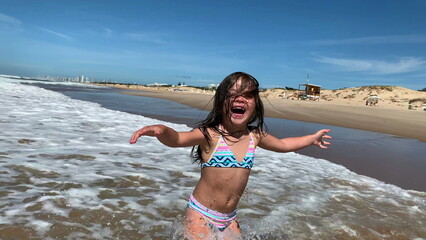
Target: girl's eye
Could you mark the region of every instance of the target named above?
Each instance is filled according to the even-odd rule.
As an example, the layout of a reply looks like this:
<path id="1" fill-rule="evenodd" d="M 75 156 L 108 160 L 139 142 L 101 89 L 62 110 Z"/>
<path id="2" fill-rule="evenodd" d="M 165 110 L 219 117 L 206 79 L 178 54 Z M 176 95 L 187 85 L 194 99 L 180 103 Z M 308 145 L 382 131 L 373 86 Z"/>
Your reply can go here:
<path id="1" fill-rule="evenodd" d="M 254 98 L 254 94 L 250 92 L 248 93 L 243 94 L 243 97 L 248 98 L 246 99 L 250 99 Z"/>
<path id="2" fill-rule="evenodd" d="M 255 96 L 255 92 L 251 91 L 247 91 L 249 92 L 237 93 L 231 92 L 228 94 L 228 98 L 230 98 L 234 99 L 238 97 L 243 97 L 247 99 L 253 99 Z"/>

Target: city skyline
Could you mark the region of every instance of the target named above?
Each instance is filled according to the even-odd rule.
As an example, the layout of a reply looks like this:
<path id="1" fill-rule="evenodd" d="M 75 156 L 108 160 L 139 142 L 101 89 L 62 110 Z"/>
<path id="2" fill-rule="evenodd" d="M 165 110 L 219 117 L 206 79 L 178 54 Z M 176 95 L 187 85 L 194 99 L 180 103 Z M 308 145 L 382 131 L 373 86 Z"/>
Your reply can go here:
<path id="1" fill-rule="evenodd" d="M 274 1 L 262 2 L 250 1 L 214 2 L 182 1 L 147 1 L 141 2 L 119 1 L 15 1 L 3 0 L 0 16 L 0 74 L 26 76 L 60 76 L 69 77 L 82 75 L 101 80 L 143 84 L 158 82 L 174 83 L 185 82 L 189 85 L 200 86 L 219 83 L 225 76 L 234 71 L 245 71 L 256 77 L 263 88 L 284 87 L 298 88 L 298 84 L 307 82 L 309 73 L 309 81 L 328 89 L 373 85 L 392 85 L 418 90 L 426 87 L 426 31 L 422 26 L 426 19 L 426 2 L 419 0 L 405 2 L 393 0 L 371 2 L 349 1 Z"/>

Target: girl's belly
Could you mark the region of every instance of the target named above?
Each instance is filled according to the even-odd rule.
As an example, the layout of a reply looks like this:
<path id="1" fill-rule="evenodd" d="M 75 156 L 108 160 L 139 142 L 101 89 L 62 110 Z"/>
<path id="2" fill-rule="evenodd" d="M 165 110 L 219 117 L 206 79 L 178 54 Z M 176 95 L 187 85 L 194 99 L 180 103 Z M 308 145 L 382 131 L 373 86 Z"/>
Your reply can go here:
<path id="1" fill-rule="evenodd" d="M 250 169 L 236 168 L 227 168 L 207 167 L 202 169 L 201 173 L 201 177 L 193 193 L 194 198 L 207 208 L 223 213 L 228 213 L 235 210 L 247 184 L 250 172 Z"/>

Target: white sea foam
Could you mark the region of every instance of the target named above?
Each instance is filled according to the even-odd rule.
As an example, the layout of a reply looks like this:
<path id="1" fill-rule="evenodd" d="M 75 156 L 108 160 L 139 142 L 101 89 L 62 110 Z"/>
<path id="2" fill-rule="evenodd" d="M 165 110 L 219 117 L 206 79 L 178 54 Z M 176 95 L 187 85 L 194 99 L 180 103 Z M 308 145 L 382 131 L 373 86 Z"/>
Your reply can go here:
<path id="1" fill-rule="evenodd" d="M 199 175 L 199 166 L 190 163 L 188 148 L 167 148 L 154 138 L 141 138 L 136 145 L 127 144 L 134 130 L 146 125 L 164 123 L 178 130 L 189 130 L 187 126 L 106 109 L 95 103 L 75 100 L 58 93 L 32 86 L 22 86 L 18 81 L 0 78 L 0 126 L 2 133 L 0 137 L 0 179 L 2 194 L 0 198 L 0 223 L 7 225 L 18 225 L 24 228 L 34 228 L 40 237 L 48 238 L 52 236 L 52 227 L 56 224 L 87 229 L 87 232 L 78 230 L 66 237 L 86 236 L 97 239 L 110 239 L 112 235 L 126 240 L 130 233 L 137 234 L 149 233 L 168 237 L 177 216 L 183 214 L 187 199 L 196 183 Z M 280 154 L 258 149 L 255 163 L 247 190 L 240 203 L 239 218 L 247 237 L 258 238 L 271 234 L 277 239 L 287 237 L 291 239 L 331 239 L 338 234 L 345 234 L 349 237 L 360 237 L 367 231 L 382 237 L 400 233 L 409 238 L 425 238 L 426 207 L 426 193 L 405 190 L 352 172 L 341 166 L 323 160 L 292 153 Z M 104 219 L 104 224 L 93 219 Z M 384 228 L 391 230 L 380 232 Z"/>

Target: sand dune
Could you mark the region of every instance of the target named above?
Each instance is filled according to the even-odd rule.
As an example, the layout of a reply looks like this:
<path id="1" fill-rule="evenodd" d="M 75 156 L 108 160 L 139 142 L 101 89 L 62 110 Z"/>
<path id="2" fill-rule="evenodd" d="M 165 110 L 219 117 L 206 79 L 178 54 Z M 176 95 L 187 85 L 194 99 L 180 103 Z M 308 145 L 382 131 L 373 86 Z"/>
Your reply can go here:
<path id="1" fill-rule="evenodd" d="M 418 91 L 396 86 L 365 86 L 363 87 L 347 88 L 336 90 L 321 90 L 320 101 L 331 102 L 329 103 L 356 106 L 365 106 L 368 98 L 373 95 L 378 96 L 378 104 L 374 105 L 377 107 L 395 109 L 400 109 L 423 110 L 422 105 L 426 105 L 426 92 Z M 297 99 L 297 91 L 293 91 L 280 89 L 270 89 L 264 92 L 272 97 L 287 97 L 287 99 Z"/>

